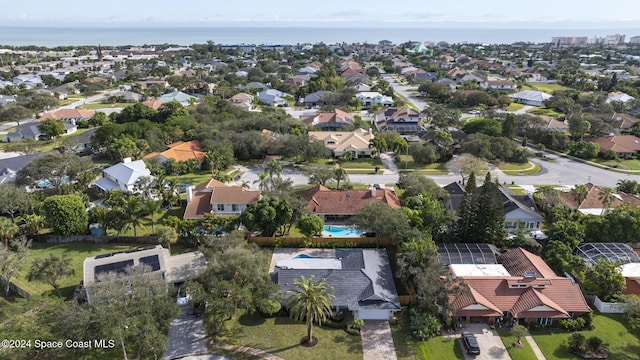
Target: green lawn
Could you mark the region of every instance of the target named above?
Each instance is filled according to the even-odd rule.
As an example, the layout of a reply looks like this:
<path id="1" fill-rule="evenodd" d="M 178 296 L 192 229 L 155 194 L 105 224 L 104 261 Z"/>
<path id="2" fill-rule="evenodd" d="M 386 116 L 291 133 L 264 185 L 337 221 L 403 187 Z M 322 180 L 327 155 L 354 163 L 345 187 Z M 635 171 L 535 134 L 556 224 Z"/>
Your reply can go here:
<path id="1" fill-rule="evenodd" d="M 155 214 L 155 231 L 157 231 L 165 226 L 162 224 L 164 219 L 170 216 L 175 216 L 182 219 L 185 210 L 181 207 L 174 207 L 168 210 L 164 210 L 159 214 Z M 141 219 L 142 226 L 138 226 L 136 230 L 135 236 L 144 236 L 152 234 L 152 225 L 151 216 L 147 216 Z M 131 226 L 127 228 L 122 230 L 119 235 L 124 236 L 134 236 L 134 230 Z M 118 235 L 115 231 L 109 230 L 109 235 Z"/>
<path id="2" fill-rule="evenodd" d="M 424 341 L 418 341 L 414 339 L 409 328 L 409 317 L 407 308 L 403 308 L 401 312 L 396 314 L 397 319 L 397 323 L 392 325 L 391 329 L 398 360 L 412 360 L 416 359 L 427 360 L 451 360 L 464 359 L 464 357 L 460 342 L 446 336 L 440 336 Z"/>
<path id="3" fill-rule="evenodd" d="M 516 163 L 502 163 L 497 167 L 501 170 L 507 175 L 531 175 L 537 173 L 541 170 L 540 166 L 535 163 L 529 162 L 524 164 Z"/>
<path id="4" fill-rule="evenodd" d="M 596 159 L 591 160 L 599 164 L 600 164 L 617 168 L 623 170 L 640 170 L 640 160 L 633 159 L 616 161 L 608 160 Z"/>
<path id="5" fill-rule="evenodd" d="M 364 158 L 354 159 L 349 161 L 345 161 L 339 160 L 340 167 L 347 169 L 374 169 L 375 167 L 384 168 L 380 159 L 376 157 L 377 158 Z"/>
<path id="6" fill-rule="evenodd" d="M 507 107 L 504 109 L 507 111 L 511 111 L 513 112 L 519 110 L 524 107 L 524 105 L 519 103 L 512 103 Z"/>
<path id="7" fill-rule="evenodd" d="M 497 333 L 498 332 L 512 360 L 537 360 L 537 358 L 526 339 L 522 338 L 521 339 L 522 348 L 516 347 L 513 346 L 517 339 L 510 335 L 510 331 L 507 329 L 497 329 Z"/>
<path id="8" fill-rule="evenodd" d="M 168 179 L 173 181 L 177 184 L 189 184 L 195 186 L 202 183 L 210 180 L 212 176 L 210 171 L 203 170 L 193 173 L 177 176 L 169 176 Z"/>
<path id="9" fill-rule="evenodd" d="M 54 254 L 60 256 L 64 254 L 68 255 L 72 260 L 72 265 L 75 275 L 63 279 L 59 281 L 60 288 L 64 296 L 71 297 L 76 286 L 82 281 L 83 271 L 83 262 L 85 258 L 107 253 L 134 249 L 146 245 L 136 244 L 105 244 L 83 243 L 50 244 L 44 243 L 33 243 L 29 257 L 25 261 L 22 270 L 12 281 L 31 294 L 38 295 L 45 293 L 55 293 L 49 285 L 37 282 L 30 282 L 26 280 L 26 275 L 33 259 L 46 257 L 50 254 Z"/>
<path id="10" fill-rule="evenodd" d="M 607 344 L 610 351 L 609 360 L 637 360 L 640 353 L 640 340 L 631 334 L 626 327 L 627 323 L 624 319 L 622 314 L 593 314 L 593 321 L 595 326 L 594 330 L 581 332 L 585 337 L 598 336 Z M 567 341 L 570 335 L 568 332 L 563 332 L 553 329 L 541 331 L 531 332 L 534 338 L 541 350 L 548 360 L 567 359 L 575 359 L 576 357 L 568 352 Z"/>
<path id="11" fill-rule="evenodd" d="M 519 186 L 515 185 L 506 185 L 506 187 L 513 191 L 516 195 L 524 195 L 528 194 L 528 192 Z"/>
<path id="12" fill-rule="evenodd" d="M 286 317 L 277 317 L 264 319 L 257 314 L 251 314 L 245 313 L 227 323 L 228 334 L 219 340 L 234 344 L 248 346 L 266 351 L 287 360 L 314 360 L 353 359 L 361 360 L 363 356 L 360 336 L 349 335 L 342 329 L 336 329 L 328 327 L 314 327 L 314 336 L 319 339 L 318 344 L 310 349 L 300 345 L 300 341 L 306 334 L 306 324 Z"/>
<path id="13" fill-rule="evenodd" d="M 534 115 L 545 115 L 555 117 L 555 118 L 560 117 L 565 115 L 557 112 L 552 109 L 550 109 L 542 107 L 534 107 L 530 109 L 527 112 Z"/>
<path id="14" fill-rule="evenodd" d="M 407 169 L 419 172 L 419 173 L 436 175 L 447 174 L 448 172 L 444 163 L 420 164 L 414 161 L 412 155 L 398 155 L 398 161 L 395 163 L 400 171 Z"/>
<path id="15" fill-rule="evenodd" d="M 527 81 L 526 85 L 533 89 L 547 93 L 552 95 L 555 91 L 569 90 L 571 89 L 567 87 L 556 83 L 542 83 L 534 82 L 536 83 L 528 82 Z"/>

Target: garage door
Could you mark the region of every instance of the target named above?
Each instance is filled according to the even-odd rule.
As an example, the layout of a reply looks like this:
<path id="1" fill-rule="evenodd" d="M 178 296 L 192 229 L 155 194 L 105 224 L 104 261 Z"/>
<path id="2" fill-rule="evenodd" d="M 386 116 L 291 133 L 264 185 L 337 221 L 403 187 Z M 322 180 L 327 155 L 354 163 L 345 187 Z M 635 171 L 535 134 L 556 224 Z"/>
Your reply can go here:
<path id="1" fill-rule="evenodd" d="M 354 315 L 355 318 L 357 318 L 365 320 L 388 320 L 391 318 L 390 313 L 388 310 L 357 310 L 355 314 Z"/>

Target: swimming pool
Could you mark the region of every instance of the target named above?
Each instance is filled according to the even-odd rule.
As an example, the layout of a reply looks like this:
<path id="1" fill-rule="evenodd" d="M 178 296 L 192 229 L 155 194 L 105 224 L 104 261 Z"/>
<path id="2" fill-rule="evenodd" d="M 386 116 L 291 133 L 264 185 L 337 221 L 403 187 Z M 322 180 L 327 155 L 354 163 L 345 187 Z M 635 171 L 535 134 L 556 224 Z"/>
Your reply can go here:
<path id="1" fill-rule="evenodd" d="M 359 237 L 364 233 L 363 230 L 359 229 L 355 227 L 340 226 L 330 225 L 325 225 L 322 232 L 322 237 L 330 237 L 328 236 L 337 237 Z"/>

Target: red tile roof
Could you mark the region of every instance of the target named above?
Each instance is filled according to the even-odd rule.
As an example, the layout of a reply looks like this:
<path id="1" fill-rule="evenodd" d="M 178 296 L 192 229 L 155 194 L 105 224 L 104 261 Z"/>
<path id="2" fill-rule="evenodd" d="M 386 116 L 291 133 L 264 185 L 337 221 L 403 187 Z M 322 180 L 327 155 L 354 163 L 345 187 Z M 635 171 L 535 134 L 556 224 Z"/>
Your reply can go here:
<path id="1" fill-rule="evenodd" d="M 600 150 L 604 151 L 611 150 L 615 151 L 617 153 L 634 153 L 640 151 L 640 138 L 632 135 L 615 135 L 611 136 L 592 138 L 587 140 L 593 142 L 600 146 Z"/>
<path id="2" fill-rule="evenodd" d="M 375 196 L 372 195 L 373 190 L 333 190 L 321 185 L 315 187 L 307 190 L 302 193 L 302 198 L 309 203 L 307 207 L 312 213 L 319 214 L 354 215 L 367 203 L 373 201 L 379 201 L 387 204 L 394 209 L 400 208 L 401 204 L 394 191 L 390 189 L 375 189 Z"/>
<path id="3" fill-rule="evenodd" d="M 60 109 L 55 111 L 46 113 L 41 116 L 37 121 L 41 121 L 52 118 L 55 119 L 89 119 L 95 114 L 95 110 L 73 109 Z"/>
<path id="4" fill-rule="evenodd" d="M 312 125 L 316 123 L 329 123 L 333 122 L 337 123 L 350 124 L 353 122 L 353 116 L 345 111 L 339 109 L 335 109 L 334 112 L 320 112 L 310 116 L 301 121 L 307 125 Z"/>
<path id="5" fill-rule="evenodd" d="M 629 295 L 640 295 L 640 280 L 636 280 L 628 278 L 625 278 L 626 283 L 626 287 L 624 291 L 624 294 Z"/>
<path id="6" fill-rule="evenodd" d="M 560 199 L 563 204 L 569 208 L 574 210 L 589 209 L 601 209 L 605 206 L 600 198 L 602 192 L 602 188 L 590 183 L 584 185 L 588 188 L 588 192 L 586 197 L 579 205 L 576 201 L 573 195 L 570 191 L 564 191 L 560 193 Z M 614 199 L 609 207 L 610 208 L 616 208 L 626 203 L 633 207 L 640 206 L 640 197 L 616 191 Z"/>
<path id="7" fill-rule="evenodd" d="M 497 257 L 498 262 L 503 265 L 512 276 L 524 276 L 526 272 L 535 272 L 538 278 L 556 278 L 557 276 L 551 268 L 546 264 L 542 258 L 528 251 L 521 248 L 516 248 L 502 254 Z"/>
<path id="8" fill-rule="evenodd" d="M 158 110 L 163 104 L 164 103 L 153 100 L 145 100 L 147 101 L 143 101 L 142 104 L 147 106 L 155 110 Z"/>
<path id="9" fill-rule="evenodd" d="M 153 152 L 144 156 L 144 159 L 149 159 L 153 158 L 157 156 L 161 156 L 167 159 L 172 159 L 178 161 L 186 161 L 192 159 L 197 159 L 201 163 L 203 162 L 206 152 L 202 151 L 201 146 L 199 141 L 193 140 L 194 141 L 185 142 L 179 141 L 166 146 L 170 148 L 162 153 Z"/>

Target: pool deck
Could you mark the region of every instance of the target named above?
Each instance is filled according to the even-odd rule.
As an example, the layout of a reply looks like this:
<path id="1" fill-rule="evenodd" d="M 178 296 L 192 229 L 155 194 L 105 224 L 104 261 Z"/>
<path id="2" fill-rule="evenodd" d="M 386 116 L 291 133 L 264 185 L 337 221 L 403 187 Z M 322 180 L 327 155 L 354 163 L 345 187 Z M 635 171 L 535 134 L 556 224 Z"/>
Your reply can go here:
<path id="1" fill-rule="evenodd" d="M 335 258 L 335 249 L 322 249 L 300 248 L 275 248 L 273 254 L 269 268 L 269 274 L 272 274 L 278 261 L 282 259 L 289 259 L 293 258 L 298 255 L 303 254 L 313 257 L 324 258 Z"/>

